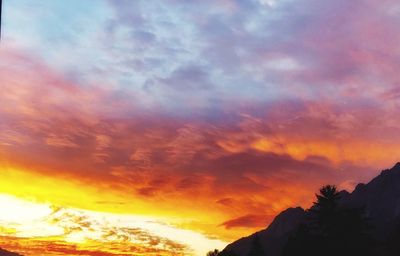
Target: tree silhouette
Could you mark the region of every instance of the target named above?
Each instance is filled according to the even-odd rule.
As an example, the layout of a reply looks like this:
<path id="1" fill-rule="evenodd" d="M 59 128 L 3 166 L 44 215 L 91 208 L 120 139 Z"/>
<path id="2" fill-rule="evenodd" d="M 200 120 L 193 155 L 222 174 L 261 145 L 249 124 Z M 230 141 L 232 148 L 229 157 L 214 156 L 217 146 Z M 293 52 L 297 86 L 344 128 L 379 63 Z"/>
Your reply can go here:
<path id="1" fill-rule="evenodd" d="M 219 256 L 238 256 L 237 254 L 231 251 L 227 250 L 225 250 L 221 251 L 218 255 Z"/>
<path id="2" fill-rule="evenodd" d="M 218 256 L 220 253 L 220 251 L 216 249 L 207 253 L 207 256 Z"/>
<path id="3" fill-rule="evenodd" d="M 330 185 L 326 185 L 319 190 L 320 194 L 316 194 L 317 201 L 313 203 L 315 204 L 310 210 L 311 214 L 313 214 L 315 218 L 314 219 L 320 226 L 322 232 L 328 232 L 334 223 L 334 219 L 337 214 L 337 206 L 340 199 L 340 195 L 335 186 Z"/>
<path id="4" fill-rule="evenodd" d="M 340 195 L 335 186 L 328 185 L 321 188 L 319 192 L 316 196 L 317 200 L 314 205 L 308 212 L 308 220 L 300 226 L 294 235 L 290 237 L 283 251 L 283 256 L 302 255 L 312 256 L 323 255 L 330 256 L 339 255 L 343 256 L 364 255 L 362 256 L 374 255 L 374 244 L 370 234 L 371 228 L 362 208 L 348 208 L 339 206 Z"/>

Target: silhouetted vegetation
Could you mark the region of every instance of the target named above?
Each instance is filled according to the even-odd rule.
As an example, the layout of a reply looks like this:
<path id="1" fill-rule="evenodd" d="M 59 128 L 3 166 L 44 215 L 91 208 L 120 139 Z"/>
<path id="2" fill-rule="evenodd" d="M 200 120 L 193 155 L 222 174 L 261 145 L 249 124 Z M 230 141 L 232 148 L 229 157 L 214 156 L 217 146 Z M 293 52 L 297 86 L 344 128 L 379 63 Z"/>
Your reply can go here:
<path id="1" fill-rule="evenodd" d="M 220 251 L 216 249 L 207 253 L 207 256 L 238 256 L 238 255 L 232 252 L 226 250 L 222 251 Z"/>
<path id="2" fill-rule="evenodd" d="M 240 256 L 235 253 L 227 250 L 226 250 L 224 250 L 217 255 L 219 256 Z"/>
<path id="3" fill-rule="evenodd" d="M 308 213 L 309 219 L 299 227 L 295 234 L 290 237 L 283 251 L 282 256 L 303 255 L 313 256 L 322 255 L 330 256 L 339 255 L 344 256 L 349 255 L 375 255 L 375 244 L 371 234 L 371 228 L 362 208 L 353 208 L 339 207 L 340 195 L 335 186 L 328 185 L 321 188 L 320 193 L 316 195 L 317 199 L 313 206 Z"/>
<path id="4" fill-rule="evenodd" d="M 207 256 L 218 256 L 220 253 L 220 251 L 216 249 L 207 253 Z"/>

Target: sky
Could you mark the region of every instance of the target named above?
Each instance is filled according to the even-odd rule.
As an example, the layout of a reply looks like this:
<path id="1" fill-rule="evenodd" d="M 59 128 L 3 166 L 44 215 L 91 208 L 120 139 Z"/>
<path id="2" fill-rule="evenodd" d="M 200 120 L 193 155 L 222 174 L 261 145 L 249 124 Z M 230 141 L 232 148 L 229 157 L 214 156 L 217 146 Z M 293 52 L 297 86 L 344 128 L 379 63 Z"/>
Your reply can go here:
<path id="1" fill-rule="evenodd" d="M 333 184 L 351 191 L 357 183 L 368 181 L 382 170 L 393 166 L 400 158 L 400 91 L 398 71 L 400 64 L 400 4 L 394 0 L 191 0 L 69 0 L 4 0 L 2 36 L 0 47 L 0 204 L 3 209 L 0 214 L 0 246 L 29 255 L 45 250 L 46 255 L 202 255 L 214 248 L 222 249 L 227 243 L 266 227 L 279 212 L 289 207 L 311 205 L 315 193 L 323 184 Z"/>

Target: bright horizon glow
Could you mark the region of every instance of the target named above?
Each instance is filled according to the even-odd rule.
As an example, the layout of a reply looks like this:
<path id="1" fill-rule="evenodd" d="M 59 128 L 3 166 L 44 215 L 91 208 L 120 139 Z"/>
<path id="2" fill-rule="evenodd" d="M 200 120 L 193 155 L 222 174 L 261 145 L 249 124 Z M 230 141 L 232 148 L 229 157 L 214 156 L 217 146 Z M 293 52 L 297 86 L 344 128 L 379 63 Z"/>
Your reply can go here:
<path id="1" fill-rule="evenodd" d="M 171 240 L 189 248 L 184 250 L 186 256 L 193 253 L 195 255 L 205 255 L 209 247 L 221 249 L 228 243 L 214 239 L 210 239 L 198 233 L 188 230 L 180 229 L 169 225 L 165 223 L 166 220 L 126 214 L 115 214 L 105 213 L 69 208 L 60 208 L 47 204 L 41 204 L 19 199 L 11 195 L 0 194 L 0 207 L 6 210 L 0 211 L 0 235 L 11 236 L 34 239 L 39 237 L 41 241 L 61 241 L 73 244 L 80 244 L 81 248 L 89 247 L 93 249 L 93 241 L 98 244 L 111 242 L 120 243 L 126 246 L 143 243 L 140 239 L 140 235 L 126 233 L 127 229 L 141 230 L 141 232 L 148 232 L 148 236 L 158 237 Z M 103 236 L 112 230 L 116 233 L 111 236 L 106 238 Z M 118 236 L 124 236 L 122 240 Z"/>

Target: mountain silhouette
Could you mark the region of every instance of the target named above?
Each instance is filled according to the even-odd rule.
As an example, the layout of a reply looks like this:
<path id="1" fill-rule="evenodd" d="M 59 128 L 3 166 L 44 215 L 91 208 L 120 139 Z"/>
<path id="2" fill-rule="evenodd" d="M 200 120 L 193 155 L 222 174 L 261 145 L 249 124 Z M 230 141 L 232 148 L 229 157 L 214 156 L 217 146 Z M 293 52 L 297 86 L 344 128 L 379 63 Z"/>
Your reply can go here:
<path id="1" fill-rule="evenodd" d="M 393 168 L 382 171 L 380 175 L 373 179 L 367 184 L 361 184 L 357 185 L 353 192 L 341 191 L 337 193 L 338 197 L 337 203 L 339 209 L 362 209 L 363 214 L 371 226 L 371 236 L 378 244 L 371 255 L 400 255 L 400 163 L 397 163 Z M 290 208 L 277 215 L 270 225 L 265 229 L 257 232 L 247 237 L 242 238 L 230 244 L 222 251 L 220 255 L 225 255 L 248 256 L 252 255 L 265 256 L 281 256 L 290 238 L 296 235 L 300 229 L 306 225 L 317 206 L 315 205 L 309 209 L 305 210 L 299 207 L 295 208 Z M 252 253 L 256 250 L 260 252 L 257 254 Z M 253 248 L 256 246 L 260 248 Z"/>
<path id="2" fill-rule="evenodd" d="M 5 250 L 0 248 L 0 256 L 23 256 L 23 255 L 16 253 Z"/>
<path id="3" fill-rule="evenodd" d="M 261 242 L 261 246 L 264 252 L 268 253 L 268 255 L 279 255 L 290 234 L 294 232 L 295 230 L 305 218 L 305 212 L 302 208 L 298 207 L 299 208 L 290 208 L 280 213 L 266 229 L 255 233 L 247 237 L 242 238 L 228 245 L 223 251 L 239 256 L 244 255 L 249 255 L 253 248 L 254 243 L 258 238 Z"/>

